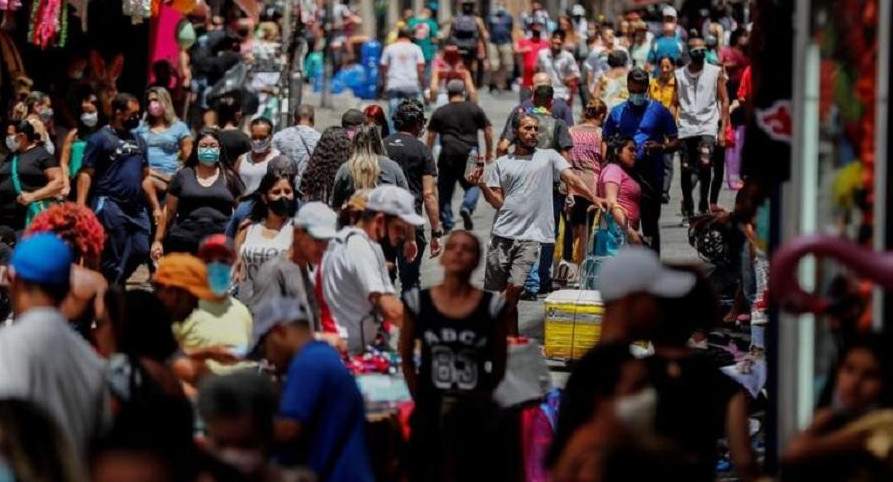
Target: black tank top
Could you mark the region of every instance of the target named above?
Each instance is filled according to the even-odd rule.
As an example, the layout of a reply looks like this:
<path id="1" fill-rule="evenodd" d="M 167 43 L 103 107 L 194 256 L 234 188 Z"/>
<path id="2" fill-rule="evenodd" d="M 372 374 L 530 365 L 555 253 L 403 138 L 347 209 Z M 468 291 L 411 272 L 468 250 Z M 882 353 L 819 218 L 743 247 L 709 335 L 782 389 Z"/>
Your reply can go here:
<path id="1" fill-rule="evenodd" d="M 490 306 L 494 293 L 484 292 L 476 309 L 469 316 L 459 319 L 446 317 L 437 310 L 433 303 L 430 290 L 426 289 L 419 292 L 418 337 L 421 341 L 421 363 L 419 369 L 419 397 L 430 400 L 446 396 L 475 399 L 489 399 L 498 381 L 492 375 L 496 328 L 498 314 L 491 314 Z"/>

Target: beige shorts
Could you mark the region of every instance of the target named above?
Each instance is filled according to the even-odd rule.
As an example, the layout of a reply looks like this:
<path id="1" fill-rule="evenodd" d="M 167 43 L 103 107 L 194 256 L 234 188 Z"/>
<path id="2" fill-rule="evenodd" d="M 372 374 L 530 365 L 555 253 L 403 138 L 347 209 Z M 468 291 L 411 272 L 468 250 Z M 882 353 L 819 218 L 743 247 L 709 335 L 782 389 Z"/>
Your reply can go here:
<path id="1" fill-rule="evenodd" d="M 489 291 L 500 292 L 504 291 L 508 285 L 523 286 L 529 273 L 539 258 L 540 243 L 536 241 L 523 241 L 508 239 L 493 235 L 490 241 L 486 261 L 484 289 Z"/>
<path id="2" fill-rule="evenodd" d="M 497 71 L 501 68 L 505 68 L 507 72 L 512 73 L 514 62 L 514 51 L 511 43 L 499 45 L 488 43 L 488 58 L 491 67 L 491 71 Z"/>

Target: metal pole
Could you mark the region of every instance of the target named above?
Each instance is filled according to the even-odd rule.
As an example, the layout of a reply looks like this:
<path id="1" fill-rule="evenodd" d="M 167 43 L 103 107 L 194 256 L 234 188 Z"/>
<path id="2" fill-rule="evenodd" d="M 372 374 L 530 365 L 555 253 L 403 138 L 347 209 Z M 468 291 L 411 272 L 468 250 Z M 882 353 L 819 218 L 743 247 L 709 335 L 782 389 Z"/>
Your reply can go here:
<path id="1" fill-rule="evenodd" d="M 326 21 L 323 27 L 324 31 L 323 33 L 325 41 L 323 54 L 324 64 L 323 69 L 322 88 L 320 100 L 320 108 L 332 108 L 329 89 L 330 89 L 330 81 L 333 70 L 332 59 L 333 61 L 333 52 L 331 51 L 332 33 L 334 9 L 334 0 L 330 0 L 325 3 L 326 13 L 325 15 Z"/>
<path id="2" fill-rule="evenodd" d="M 286 70 L 282 72 L 280 80 L 281 90 L 280 95 L 281 99 L 280 104 L 279 123 L 280 129 L 285 127 L 289 124 L 288 113 L 292 108 L 289 102 L 291 95 L 291 72 L 293 68 L 292 47 L 292 43 L 293 39 L 292 32 L 293 23 L 292 19 L 293 13 L 293 5 L 291 0 L 285 0 L 282 22 L 282 40 L 281 44 L 286 57 Z"/>

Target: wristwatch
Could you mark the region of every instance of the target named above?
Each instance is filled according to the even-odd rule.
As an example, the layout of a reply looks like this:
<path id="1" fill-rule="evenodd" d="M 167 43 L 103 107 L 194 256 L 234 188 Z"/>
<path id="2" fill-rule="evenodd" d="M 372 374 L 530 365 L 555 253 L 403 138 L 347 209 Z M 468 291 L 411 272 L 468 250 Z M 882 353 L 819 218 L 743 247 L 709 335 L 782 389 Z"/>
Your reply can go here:
<path id="1" fill-rule="evenodd" d="M 436 231 L 432 230 L 431 233 L 432 238 L 439 238 L 443 237 L 444 233 L 442 229 Z"/>

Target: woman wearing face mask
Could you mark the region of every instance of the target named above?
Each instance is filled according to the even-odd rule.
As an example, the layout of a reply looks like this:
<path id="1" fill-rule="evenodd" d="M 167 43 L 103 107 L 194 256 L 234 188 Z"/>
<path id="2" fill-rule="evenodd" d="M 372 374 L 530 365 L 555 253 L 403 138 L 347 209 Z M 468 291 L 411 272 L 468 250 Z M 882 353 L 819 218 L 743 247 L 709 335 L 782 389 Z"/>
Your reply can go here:
<path id="1" fill-rule="evenodd" d="M 297 210 L 296 192 L 293 177 L 274 172 L 267 174 L 263 177 L 257 190 L 251 195 L 256 202 L 249 218 L 240 228 L 235 240 L 236 250 L 238 258 L 235 276 L 241 282 L 238 293 L 241 300 L 250 300 L 253 293 L 252 281 L 259 269 L 267 260 L 282 255 L 291 247 L 293 235 L 292 218 Z"/>
<path id="2" fill-rule="evenodd" d="M 875 430 L 884 430 L 884 423 L 866 423 L 874 413 L 893 408 L 893 360 L 890 355 L 891 340 L 888 335 L 874 334 L 859 335 L 842 349 L 839 362 L 829 375 L 826 388 L 821 398 L 811 426 L 794 438 L 789 444 L 783 459 L 785 480 L 803 481 L 808 480 L 839 481 L 862 480 L 891 480 L 893 473 L 883 460 L 879 460 L 867 450 L 867 441 Z M 855 429 L 854 425 L 864 428 Z"/>
<path id="3" fill-rule="evenodd" d="M 178 252 L 195 253 L 201 240 L 208 235 L 224 232 L 228 221 L 232 215 L 236 201 L 243 194 L 243 186 L 237 176 L 220 162 L 223 149 L 216 129 L 205 129 L 199 134 L 197 147 L 182 169 L 173 176 L 165 203 L 163 220 L 158 225 L 151 251 L 152 258 L 157 260 L 166 253 Z"/>
<path id="4" fill-rule="evenodd" d="M 597 186 L 597 195 L 605 199 L 608 212 L 625 233 L 629 242 L 639 244 L 643 241 L 638 231 L 640 222 L 640 207 L 642 188 L 633 173 L 636 162 L 636 146 L 634 141 L 629 138 L 618 140 L 608 140 L 609 146 L 607 163 L 600 171 Z"/>
<path id="5" fill-rule="evenodd" d="M 267 172 L 267 166 L 273 158 L 281 154 L 272 144 L 272 137 L 273 125 L 268 119 L 261 117 L 252 121 L 250 127 L 250 135 L 251 151 L 239 157 L 236 162 L 235 169 L 245 186 L 245 191 L 249 193 L 256 191 Z"/>
<path id="6" fill-rule="evenodd" d="M 32 91 L 26 99 L 25 103 L 28 113 L 25 119 L 31 122 L 34 126 L 38 133 L 41 144 L 51 156 L 55 154 L 55 148 L 51 136 L 54 113 L 50 97 L 45 93 L 38 91 Z"/>
<path id="7" fill-rule="evenodd" d="M 81 167 L 85 148 L 89 137 L 101 127 L 98 98 L 91 92 L 83 96 L 80 101 L 77 126 L 69 131 L 64 141 L 60 162 L 64 177 L 65 185 L 62 192 L 63 196 L 68 196 L 71 190 L 71 179 L 75 178 Z"/>
<path id="8" fill-rule="evenodd" d="M 749 34 L 746 29 L 742 27 L 735 30 L 730 37 L 730 45 L 722 48 L 720 52 L 720 61 L 725 70 L 728 77 L 728 92 L 737 93 L 740 85 L 742 76 L 745 70 L 750 64 L 750 60 L 748 53 Z"/>
<path id="9" fill-rule="evenodd" d="M 30 220 L 45 208 L 60 195 L 64 186 L 64 177 L 58 161 L 46 151 L 39 139 L 39 134 L 31 122 L 24 120 L 8 127 L 6 141 L 6 146 L 9 151 L 7 157 L 0 166 L 0 225 L 8 226 L 18 232 L 24 229 Z"/>
<path id="10" fill-rule="evenodd" d="M 495 430 L 496 407 L 492 399 L 493 392 L 504 374 L 507 354 L 508 311 L 503 299 L 497 295 L 475 288 L 471 283 L 471 275 L 478 268 L 482 254 L 481 242 L 467 231 L 454 231 L 447 240 L 441 260 L 444 270 L 443 283 L 430 289 L 409 292 L 406 296 L 400 347 L 404 361 L 403 372 L 416 405 L 411 420 L 412 430 L 409 476 L 411 481 L 484 480 L 498 480 L 502 462 L 491 449 L 500 445 Z M 414 360 L 414 351 L 417 344 L 421 344 L 421 363 L 417 367 L 408 361 Z M 448 337 L 448 333 L 461 333 L 460 337 Z M 451 379 L 444 382 L 444 373 L 450 374 Z M 430 336 L 431 332 L 445 336 Z"/>
<path id="11" fill-rule="evenodd" d="M 147 108 L 144 119 L 136 131 L 146 142 L 148 146 L 148 159 L 150 171 L 150 176 L 153 181 L 159 201 L 163 202 L 166 193 L 173 176 L 180 167 L 181 162 L 189 158 L 193 149 L 193 140 L 186 124 L 179 120 L 175 114 L 170 95 L 164 87 L 151 87 L 146 94 Z"/>

